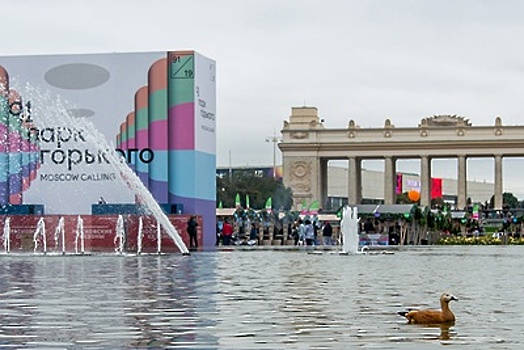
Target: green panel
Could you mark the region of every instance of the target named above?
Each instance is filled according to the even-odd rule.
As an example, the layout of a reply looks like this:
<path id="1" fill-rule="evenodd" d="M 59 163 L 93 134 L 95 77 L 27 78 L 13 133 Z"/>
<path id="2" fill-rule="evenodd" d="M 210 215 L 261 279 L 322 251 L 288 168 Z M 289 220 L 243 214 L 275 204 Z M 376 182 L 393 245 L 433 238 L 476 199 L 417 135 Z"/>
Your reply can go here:
<path id="1" fill-rule="evenodd" d="M 194 102 L 195 97 L 194 94 L 194 80 L 192 79 L 179 80 L 173 79 L 169 79 L 169 108 L 181 104 Z"/>
<path id="2" fill-rule="evenodd" d="M 169 96 L 169 108 L 178 105 L 178 104 L 194 102 L 194 91 L 195 63 L 194 55 L 181 55 L 179 56 L 174 56 L 171 61 L 169 68 L 168 92 Z"/>
<path id="3" fill-rule="evenodd" d="M 148 112 L 147 108 L 141 108 L 135 112 L 135 119 L 136 129 L 137 131 L 142 130 L 144 130 L 148 128 Z"/>
<path id="4" fill-rule="evenodd" d="M 149 123 L 153 122 L 167 119 L 167 90 L 158 90 L 151 94 L 149 97 L 148 105 Z"/>

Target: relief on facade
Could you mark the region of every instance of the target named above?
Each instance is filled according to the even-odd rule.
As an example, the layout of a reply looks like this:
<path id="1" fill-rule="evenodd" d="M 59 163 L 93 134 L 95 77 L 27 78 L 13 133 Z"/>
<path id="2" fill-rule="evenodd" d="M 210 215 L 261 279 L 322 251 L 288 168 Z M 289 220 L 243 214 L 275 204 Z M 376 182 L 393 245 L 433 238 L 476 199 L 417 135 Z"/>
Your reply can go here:
<path id="1" fill-rule="evenodd" d="M 291 163 L 291 182 L 290 180 L 291 187 L 295 192 L 306 193 L 311 190 L 311 161 L 299 160 Z"/>
<path id="2" fill-rule="evenodd" d="M 433 115 L 435 116 L 427 117 L 421 120 L 419 127 L 432 126 L 444 127 L 463 126 L 472 126 L 471 122 L 463 116 L 453 115 Z"/>
<path id="3" fill-rule="evenodd" d="M 290 137 L 293 139 L 304 139 L 309 137 L 309 133 L 304 131 L 294 131 L 290 133 Z"/>

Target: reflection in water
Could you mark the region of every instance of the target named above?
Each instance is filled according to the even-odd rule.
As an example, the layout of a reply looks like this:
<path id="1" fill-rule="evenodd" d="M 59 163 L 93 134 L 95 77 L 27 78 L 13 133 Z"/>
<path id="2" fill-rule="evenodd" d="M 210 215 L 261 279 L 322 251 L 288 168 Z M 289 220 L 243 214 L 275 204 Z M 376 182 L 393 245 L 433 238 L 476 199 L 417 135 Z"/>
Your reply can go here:
<path id="1" fill-rule="evenodd" d="M 340 256 L 335 254 L 308 254 L 304 252 L 261 251 L 197 253 L 188 258 L 176 255 L 110 256 L 2 256 L 0 267 L 0 347 L 30 348 L 41 347 L 61 349 L 140 348 L 164 349 L 171 347 L 216 349 L 245 348 L 395 348 L 410 342 L 416 349 L 431 348 L 440 343 L 475 349 L 518 348 L 524 337 L 520 331 L 524 326 L 524 308 L 518 297 L 524 284 L 522 274 L 508 274 L 524 262 L 524 247 L 428 247 L 397 252 L 393 255 Z M 454 308 L 457 319 L 454 325 L 423 326 L 409 325 L 395 313 L 402 306 L 439 307 L 426 302 L 435 299 L 444 291 L 453 292 L 460 300 Z M 446 271 L 436 268 L 443 265 L 455 267 Z"/>

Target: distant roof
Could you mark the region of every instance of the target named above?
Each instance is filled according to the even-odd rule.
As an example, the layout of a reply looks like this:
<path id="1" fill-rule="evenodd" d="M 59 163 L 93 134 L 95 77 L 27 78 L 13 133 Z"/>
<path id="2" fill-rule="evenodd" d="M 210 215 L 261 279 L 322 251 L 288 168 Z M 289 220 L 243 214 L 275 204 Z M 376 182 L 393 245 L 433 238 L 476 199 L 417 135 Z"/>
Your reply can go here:
<path id="1" fill-rule="evenodd" d="M 359 204 L 355 205 L 349 205 L 355 207 L 356 206 L 359 214 L 373 214 L 377 213 L 384 214 L 402 214 L 410 212 L 414 206 L 414 204 Z"/>

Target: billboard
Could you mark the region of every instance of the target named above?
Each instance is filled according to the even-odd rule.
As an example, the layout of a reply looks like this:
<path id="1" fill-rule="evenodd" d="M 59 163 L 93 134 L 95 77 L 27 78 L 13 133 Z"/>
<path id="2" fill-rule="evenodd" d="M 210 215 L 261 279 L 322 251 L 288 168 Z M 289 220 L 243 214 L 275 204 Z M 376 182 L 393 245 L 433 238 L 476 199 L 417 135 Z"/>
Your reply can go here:
<path id="1" fill-rule="evenodd" d="M 92 204 L 102 201 L 109 203 L 134 203 L 136 196 L 121 178 L 121 174 L 108 163 L 103 150 L 87 142 L 86 129 L 80 121 L 89 121 L 111 147 L 119 151 L 159 203 L 181 204 L 185 212 L 199 214 L 209 218 L 215 207 L 216 127 L 216 63 L 194 51 L 178 51 L 127 53 L 21 56 L 0 57 L 0 205 L 19 204 L 44 204 L 46 214 L 89 214 Z"/>

